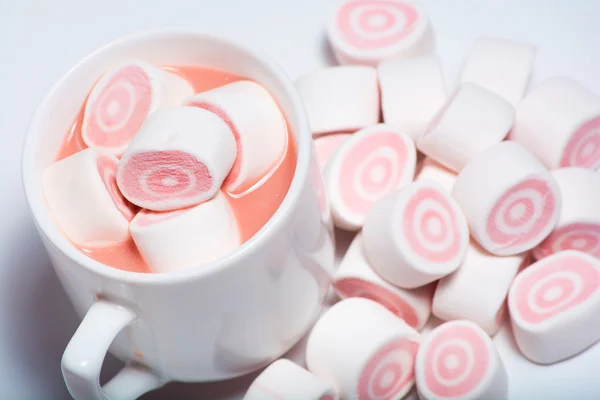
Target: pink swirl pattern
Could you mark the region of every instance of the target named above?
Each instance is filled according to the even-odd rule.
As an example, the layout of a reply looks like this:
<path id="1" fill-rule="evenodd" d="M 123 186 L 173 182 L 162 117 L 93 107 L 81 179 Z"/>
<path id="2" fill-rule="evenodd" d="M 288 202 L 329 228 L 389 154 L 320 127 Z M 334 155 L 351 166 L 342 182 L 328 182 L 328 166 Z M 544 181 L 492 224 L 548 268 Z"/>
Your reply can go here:
<path id="1" fill-rule="evenodd" d="M 568 254 L 557 254 L 553 260 L 549 258 L 538 262 L 521 273 L 511 289 L 511 313 L 516 313 L 525 322 L 532 324 L 541 324 L 560 314 L 570 312 L 583 303 L 600 289 L 600 271 L 599 267 L 575 251 Z"/>
<path id="2" fill-rule="evenodd" d="M 144 69 L 137 65 L 127 65 L 112 75 L 97 97 L 94 97 L 93 104 L 86 109 L 84 124 L 84 133 L 86 144 L 112 148 L 122 148 L 128 144 L 136 134 L 149 113 L 152 105 L 152 88 L 150 78 Z"/>
<path id="3" fill-rule="evenodd" d="M 572 136 L 564 149 L 560 164 L 561 167 L 582 167 L 592 169 L 598 169 L 600 166 L 600 117 L 597 117 L 582 125 Z"/>
<path id="4" fill-rule="evenodd" d="M 471 325 L 452 323 L 446 323 L 435 330 L 432 334 L 432 338 L 424 350 L 425 354 L 423 375 L 426 388 L 438 398 L 468 398 L 470 393 L 476 390 L 485 378 L 487 372 L 490 367 L 490 351 L 483 337 L 483 333 L 475 330 Z"/>
<path id="5" fill-rule="evenodd" d="M 102 180 L 115 205 L 127 221 L 131 221 L 139 209 L 139 208 L 127 201 L 120 192 L 116 182 L 117 159 L 104 156 L 100 156 L 97 160 L 97 167 Z"/>
<path id="6" fill-rule="evenodd" d="M 584 252 L 600 258 L 600 225 L 588 223 L 577 223 L 567 225 L 555 230 L 534 250 L 534 254 L 537 259 L 541 259 L 564 250 L 576 250 Z"/>
<path id="7" fill-rule="evenodd" d="M 363 50 L 374 50 L 393 46 L 404 39 L 412 33 L 419 16 L 415 7 L 402 1 L 394 0 L 352 0 L 343 4 L 338 12 L 336 20 L 336 27 L 344 41 L 355 48 Z"/>
<path id="8" fill-rule="evenodd" d="M 357 396 L 359 400 L 395 400 L 401 397 L 407 391 L 414 381 L 414 374 L 413 369 L 415 358 L 420 344 L 404 338 L 400 338 L 392 341 L 381 347 L 369 360 L 361 373 L 357 387 Z"/>

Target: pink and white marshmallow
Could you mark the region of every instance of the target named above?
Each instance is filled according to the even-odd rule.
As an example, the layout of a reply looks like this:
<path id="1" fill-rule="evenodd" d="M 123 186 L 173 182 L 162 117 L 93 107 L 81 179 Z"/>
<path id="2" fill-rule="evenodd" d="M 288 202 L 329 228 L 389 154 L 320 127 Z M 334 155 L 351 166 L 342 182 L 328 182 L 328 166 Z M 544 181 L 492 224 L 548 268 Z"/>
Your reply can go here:
<path id="1" fill-rule="evenodd" d="M 505 301 L 512 282 L 514 278 L 528 257 L 524 254 L 504 257 L 495 256 L 486 251 L 473 241 L 469 246 L 464 260 L 460 267 L 453 273 L 441 279 L 436 288 L 433 301 L 433 312 L 435 316 L 445 321 L 458 320 L 467 320 L 476 324 L 489 335 L 494 335 L 502 325 L 506 312 Z"/>
<path id="2" fill-rule="evenodd" d="M 435 47 L 435 41 L 430 21 L 423 7 L 415 3 L 399 0 L 344 0 L 339 2 L 330 20 L 328 27 L 328 35 L 332 50 L 340 64 L 360 64 L 376 66 L 381 61 L 392 59 L 413 57 L 432 53 Z"/>
<path id="3" fill-rule="evenodd" d="M 267 367 L 253 382 L 244 396 L 243 400 L 294 400 L 298 399 L 307 400 L 339 400 L 333 385 L 317 377 L 298 365 L 286 359 L 279 359 Z"/>
<path id="4" fill-rule="evenodd" d="M 542 163 L 518 143 L 511 141 L 504 141 L 482 152 L 466 165 L 458 175 L 452 193 L 467 219 L 472 237 L 486 250 L 496 255 L 505 256 L 518 254 L 533 249 L 547 237 L 557 224 L 561 207 L 561 195 L 556 181 Z"/>
<path id="5" fill-rule="evenodd" d="M 196 205 L 215 196 L 236 161 L 236 142 L 233 134 L 225 122 L 211 112 L 197 108 L 180 106 L 167 108 L 156 112 L 149 116 L 121 158 L 117 172 L 117 182 L 122 193 L 130 202 L 146 209 L 157 211 L 169 211 Z"/>
<path id="6" fill-rule="evenodd" d="M 352 136 L 352 133 L 335 133 L 321 136 L 314 138 L 314 143 L 316 151 L 318 161 L 321 169 L 323 169 L 331 157 L 340 146 L 344 142 L 350 137 Z"/>
<path id="7" fill-rule="evenodd" d="M 552 78 L 547 80 L 534 89 L 522 100 L 517 109 L 516 114 L 515 125 L 511 133 L 511 139 L 517 141 L 534 154 L 550 169 L 555 169 L 561 167 L 582 167 L 597 170 L 600 166 L 600 98 L 577 82 L 570 78 Z"/>
<path id="8" fill-rule="evenodd" d="M 142 209 L 130 223 L 130 231 L 136 245 L 145 261 L 153 272 L 168 272 L 181 270 L 210 262 L 237 248 L 241 244 L 236 220 L 223 193 L 219 192 L 211 199 L 193 207 L 169 212 L 156 212 Z"/>
<path id="9" fill-rule="evenodd" d="M 563 250 L 578 250 L 600 258 L 600 178 L 597 172 L 588 169 L 573 167 L 563 168 L 552 171 L 552 175 L 557 183 L 561 194 L 562 204 L 559 220 L 554 230 L 534 251 L 535 258 L 540 259 Z"/>
<path id="10" fill-rule="evenodd" d="M 451 192 L 456 180 L 457 174 L 438 163 L 427 156 L 421 164 L 415 180 L 417 181 L 427 179 L 438 182 L 443 188 L 449 192 Z"/>
<path id="11" fill-rule="evenodd" d="M 421 399 L 431 400 L 454 399 L 474 400 L 481 399 L 506 399 L 508 394 L 508 377 L 502 361 L 489 336 L 477 325 L 468 321 L 451 321 L 443 324 L 434 329 L 423 341 L 417 355 L 415 370 L 417 390 Z"/>
<path id="12" fill-rule="evenodd" d="M 507 101 L 490 91 L 480 86 L 470 83 L 463 83 L 434 118 L 426 132 L 418 139 L 417 146 L 420 151 L 453 171 L 458 172 L 474 157 L 486 149 L 500 142 L 507 136 L 514 122 L 514 109 Z"/>
<path id="13" fill-rule="evenodd" d="M 404 397 L 414 385 L 413 367 L 420 340 L 420 334 L 381 305 L 371 300 L 359 298 L 353 298 L 340 301 L 329 309 L 315 325 L 309 337 L 306 352 L 306 360 L 309 371 L 336 386 L 342 399 L 399 399 Z"/>
<path id="14" fill-rule="evenodd" d="M 501 96 L 514 107 L 518 105 L 522 98 L 530 78 L 532 71 L 536 53 L 536 48 L 529 44 L 511 40 L 494 38 L 479 38 L 475 42 L 468 55 L 463 67 L 461 81 L 475 83 Z"/>
<path id="15" fill-rule="evenodd" d="M 514 336 L 520 351 L 531 361 L 542 364 L 548 364 L 563 360 L 581 352 L 600 339 L 600 260 L 588 254 L 572 250 L 567 250 L 545 258 L 530 266 L 517 275 L 510 289 L 508 302 Z"/>
<path id="16" fill-rule="evenodd" d="M 92 89 L 86 102 L 81 130 L 83 139 L 86 145 L 90 147 L 102 147 L 118 155 L 122 154 L 148 116 L 152 113 L 165 107 L 180 105 L 183 100 L 194 93 L 194 89 L 187 80 L 173 73 L 168 72 L 158 67 L 142 61 L 131 61 L 115 67 L 107 71 L 96 83 Z"/>
<path id="17" fill-rule="evenodd" d="M 341 298 L 363 297 L 373 300 L 384 306 L 395 315 L 403 320 L 411 327 L 418 330 L 423 328 L 430 316 L 434 285 L 428 285 L 414 289 L 402 289 L 391 284 L 375 273 L 366 256 L 364 248 L 364 239 L 361 232 L 354 239 L 339 265 L 334 275 L 334 288 Z"/>
<path id="18" fill-rule="evenodd" d="M 115 178 L 118 160 L 111 152 L 98 148 L 89 148 L 49 165 L 44 171 L 42 179 L 45 200 L 50 212 L 63 233 L 75 244 L 84 247 L 102 247 L 125 241 L 129 238 L 129 221 L 133 218 L 138 209 L 125 200 L 119 191 Z"/>
<path id="19" fill-rule="evenodd" d="M 405 132 L 415 141 L 423 134 L 433 118 L 445 103 L 447 97 L 441 62 L 437 56 L 395 60 L 380 63 L 378 67 L 378 75 L 381 93 L 381 105 L 383 118 L 386 123 L 400 127 Z"/>
<path id="20" fill-rule="evenodd" d="M 363 230 L 365 252 L 374 269 L 380 276 L 396 286 L 408 289 L 419 287 L 432 282 L 455 271 L 463 261 L 469 242 L 469 231 L 466 219 L 458 205 L 450 195 L 440 184 L 431 180 L 420 180 L 389 194 L 374 205 L 370 210 L 365 219 Z"/>
<path id="21" fill-rule="evenodd" d="M 321 69 L 304 75 L 298 78 L 294 84 L 306 110 L 313 137 L 329 133 L 352 132 L 379 122 L 380 110 L 379 89 L 377 79 L 377 72 L 375 68 L 363 66 L 339 66 Z"/>
<path id="22" fill-rule="evenodd" d="M 358 230 L 362 225 L 367 212 L 379 199 L 398 188 L 404 187 L 413 180 L 416 163 L 416 149 L 411 139 L 397 128 L 386 124 L 379 124 L 360 130 L 345 141 L 332 156 L 324 171 L 325 180 L 330 200 L 333 219 L 336 226 L 343 229 L 353 231 Z"/>
<path id="23" fill-rule="evenodd" d="M 218 115 L 229 126 L 235 137 L 237 144 L 237 157 L 232 169 L 224 183 L 224 189 L 230 192 L 241 192 L 249 188 L 263 177 L 282 160 L 286 150 L 288 137 L 286 120 L 274 99 L 268 91 L 259 84 L 251 81 L 238 81 L 214 89 L 197 94 L 185 101 L 185 105 L 202 108 Z"/>

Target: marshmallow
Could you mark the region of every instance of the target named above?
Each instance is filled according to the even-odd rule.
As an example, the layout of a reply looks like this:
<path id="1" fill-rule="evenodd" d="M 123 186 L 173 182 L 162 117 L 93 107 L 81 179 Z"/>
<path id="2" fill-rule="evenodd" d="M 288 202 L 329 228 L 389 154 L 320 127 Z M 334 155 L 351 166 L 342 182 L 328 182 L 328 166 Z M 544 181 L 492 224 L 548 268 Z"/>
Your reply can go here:
<path id="1" fill-rule="evenodd" d="M 386 124 L 379 124 L 361 130 L 344 142 L 332 156 L 325 169 L 324 173 L 327 190 L 330 197 L 331 207 L 334 222 L 337 227 L 351 231 L 359 229 L 362 225 L 367 212 L 375 202 L 395 189 L 405 186 L 413 180 L 416 163 L 416 152 L 414 144 L 410 138 L 396 128 Z"/>
<path id="2" fill-rule="evenodd" d="M 479 38 L 475 42 L 468 55 L 463 67 L 461 81 L 475 83 L 493 92 L 502 97 L 515 108 L 522 98 L 532 72 L 536 52 L 536 48 L 532 45 L 511 40 L 492 38 Z"/>
<path id="3" fill-rule="evenodd" d="M 151 113 L 162 108 L 179 105 L 181 101 L 194 93 L 194 89 L 184 78 L 142 61 L 133 61 L 118 66 L 106 72 L 97 82 L 92 89 L 86 102 L 81 130 L 83 140 L 88 147 L 102 147 L 109 150 L 118 155 L 122 154 L 125 149 L 137 133 L 142 124 Z"/>
<path id="4" fill-rule="evenodd" d="M 115 180 L 118 160 L 113 154 L 106 150 L 98 148 L 88 148 L 50 165 L 44 170 L 42 179 L 45 198 L 49 209 L 55 220 L 63 232 L 74 244 L 84 247 L 102 247 L 125 241 L 130 237 L 128 228 L 129 222 L 137 212 L 137 208 L 127 202 L 120 193 Z"/>
<path id="5" fill-rule="evenodd" d="M 433 312 L 435 316 L 445 321 L 458 320 L 464 319 L 475 323 L 489 335 L 495 334 L 503 322 L 505 313 L 505 301 L 512 281 L 528 257 L 523 254 L 514 256 L 500 257 L 492 255 L 473 242 L 469 246 L 464 260 L 459 269 L 450 275 L 441 279 L 436 288 L 433 300 Z"/>
<path id="6" fill-rule="evenodd" d="M 455 271 L 459 266 L 464 258 L 469 241 L 469 232 L 466 220 L 459 207 L 451 196 L 437 182 L 429 180 L 421 180 L 389 194 L 374 205 L 366 216 L 363 229 L 365 252 L 374 269 L 380 276 L 396 286 L 409 289 L 423 286 Z"/>
<path id="7" fill-rule="evenodd" d="M 328 26 L 328 35 L 332 50 L 340 64 L 353 64 L 376 65 L 381 61 L 392 59 L 412 57 L 432 53 L 435 47 L 435 41 L 432 28 L 428 16 L 420 5 L 398 0 L 382 0 L 378 1 L 364 0 L 342 0 L 334 11 Z"/>
<path id="8" fill-rule="evenodd" d="M 392 285 L 374 272 L 365 254 L 363 236 L 360 232 L 355 238 L 343 258 L 334 276 L 334 288 L 341 298 L 361 297 L 373 300 L 384 306 L 395 315 L 403 320 L 410 326 L 419 330 L 423 328 L 430 316 L 434 285 L 429 285 L 414 289 L 402 289 Z"/>
<path id="9" fill-rule="evenodd" d="M 543 165 L 519 144 L 512 141 L 506 141 L 492 147 L 476 156 L 459 174 L 454 185 L 452 193 L 467 219 L 472 237 L 485 249 L 494 254 L 504 256 L 512 255 L 527 251 L 535 247 L 552 231 L 558 220 L 561 206 L 561 195 L 555 180 Z"/>
<path id="10" fill-rule="evenodd" d="M 596 172 L 582 168 L 571 167 L 558 169 L 552 172 L 561 193 L 562 205 L 559 220 L 554 230 L 533 252 L 536 258 L 540 259 L 563 250 L 573 249 L 588 253 L 600 259 L 600 178 Z"/>
<path id="11" fill-rule="evenodd" d="M 244 396 L 243 400 L 294 400 L 298 399 L 307 400 L 337 400 L 338 397 L 332 385 L 318 378 L 301 367 L 286 359 L 279 359 L 266 368 L 253 382 Z"/>
<path id="12" fill-rule="evenodd" d="M 426 179 L 433 180 L 439 183 L 443 188 L 449 192 L 451 192 L 455 182 L 457 175 L 453 172 L 449 170 L 432 159 L 430 158 L 425 158 L 421 165 L 418 173 L 415 180 L 417 181 Z"/>
<path id="13" fill-rule="evenodd" d="M 194 207 L 170 212 L 155 212 L 143 209 L 131 222 L 130 231 L 134 241 L 142 256 L 150 268 L 155 272 L 167 272 L 180 270 L 212 261 L 235 249 L 241 244 L 236 221 L 224 194 L 219 191 L 215 197 Z"/>
<path id="14" fill-rule="evenodd" d="M 132 203 L 147 209 L 157 211 L 168 211 L 196 205 L 215 196 L 231 169 L 236 159 L 236 142 L 233 134 L 225 122 L 213 113 L 193 107 L 171 107 L 156 112 L 148 117 L 121 158 L 117 172 L 117 183 L 124 196 Z"/>
<path id="15" fill-rule="evenodd" d="M 380 109 L 379 92 L 376 69 L 371 67 L 359 66 L 338 66 L 318 70 L 304 75 L 297 79 L 295 85 L 306 110 L 313 137 L 328 133 L 341 132 L 351 132 L 379 122 Z"/>
<path id="16" fill-rule="evenodd" d="M 420 151 L 457 173 L 474 157 L 484 150 L 500 142 L 506 137 L 514 122 L 514 108 L 502 98 L 486 89 L 472 83 L 466 83 L 461 85 L 443 108 L 434 119 L 428 129 L 418 140 L 417 146 Z"/>
<path id="17" fill-rule="evenodd" d="M 418 333 L 379 304 L 367 299 L 354 298 L 343 300 L 331 307 L 315 325 L 309 337 L 306 352 L 306 359 L 309 371 L 321 378 L 335 384 L 342 399 L 400 399 L 410 390 L 414 383 L 413 367 L 420 340 Z"/>
<path id="18" fill-rule="evenodd" d="M 517 275 L 509 292 L 508 303 L 515 340 L 523 355 L 533 362 L 544 364 L 554 363 L 572 356 L 584 350 L 600 339 L 600 261 L 594 257 L 584 253 L 572 250 L 566 250 L 555 254 L 533 264 Z"/>
<path id="19" fill-rule="evenodd" d="M 347 139 L 353 135 L 350 133 L 335 133 L 332 134 L 316 137 L 314 141 L 316 152 L 320 167 L 323 169 L 330 158 L 341 144 Z"/>
<path id="20" fill-rule="evenodd" d="M 381 93 L 381 105 L 383 118 L 386 123 L 400 127 L 405 132 L 415 141 L 423 134 L 432 119 L 444 104 L 447 98 L 441 63 L 437 56 L 419 58 L 395 60 L 381 63 L 378 67 L 378 75 Z"/>
<path id="21" fill-rule="evenodd" d="M 237 158 L 231 172 L 224 183 L 226 191 L 235 192 L 243 191 L 253 185 L 281 160 L 285 153 L 288 135 L 286 121 L 276 102 L 268 91 L 260 85 L 251 81 L 238 81 L 196 95 L 186 100 L 185 104 L 205 109 L 218 115 L 228 124 L 234 134 L 237 141 Z"/>
<path id="22" fill-rule="evenodd" d="M 533 90 L 522 100 L 517 109 L 514 128 L 511 133 L 511 139 L 516 140 L 540 159 L 548 168 L 553 169 L 560 167 L 582 167 L 597 170 L 600 166 L 600 98 L 578 83 L 570 78 L 550 78 Z"/>
<path id="23" fill-rule="evenodd" d="M 501 359 L 489 336 L 473 323 L 468 321 L 454 321 L 442 324 L 433 330 L 422 343 L 418 352 L 415 368 L 416 384 L 420 398 L 428 400 L 453 398 L 466 400 L 489 399 L 506 399 L 508 394 L 508 379 L 506 371 Z"/>

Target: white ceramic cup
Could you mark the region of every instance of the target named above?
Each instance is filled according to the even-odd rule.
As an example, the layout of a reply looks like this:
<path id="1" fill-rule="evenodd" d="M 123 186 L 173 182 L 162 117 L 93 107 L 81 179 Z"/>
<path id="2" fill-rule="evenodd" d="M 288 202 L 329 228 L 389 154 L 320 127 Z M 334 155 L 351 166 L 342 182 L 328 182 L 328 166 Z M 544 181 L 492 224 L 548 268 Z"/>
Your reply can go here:
<path id="1" fill-rule="evenodd" d="M 25 191 L 34 219 L 56 272 L 77 313 L 84 319 L 65 350 L 62 361 L 63 374 L 70 393 L 77 399 L 134 398 L 169 381 L 213 381 L 234 377 L 256 370 L 281 355 L 303 336 L 318 313 L 329 281 L 328 274 L 318 272 L 333 267 L 333 247 L 327 212 L 321 212 L 318 194 L 322 189 L 308 125 L 304 110 L 291 82 L 278 66 L 264 56 L 226 40 L 193 31 L 169 29 L 142 33 L 110 43 L 87 57 L 64 76 L 41 103 L 31 122 L 24 146 L 23 175 Z M 43 168 L 53 161 L 68 129 L 73 122 L 95 80 L 113 63 L 126 58 L 138 58 L 160 65 L 198 65 L 218 68 L 253 79 L 266 87 L 273 94 L 283 111 L 296 140 L 298 156 L 295 174 L 286 197 L 270 221 L 253 237 L 235 252 L 208 264 L 168 274 L 142 274 L 115 269 L 92 260 L 78 250 L 62 235 L 47 209 L 42 192 L 41 175 Z M 127 365 L 103 388 L 99 383 L 99 371 L 108 348 Z"/>

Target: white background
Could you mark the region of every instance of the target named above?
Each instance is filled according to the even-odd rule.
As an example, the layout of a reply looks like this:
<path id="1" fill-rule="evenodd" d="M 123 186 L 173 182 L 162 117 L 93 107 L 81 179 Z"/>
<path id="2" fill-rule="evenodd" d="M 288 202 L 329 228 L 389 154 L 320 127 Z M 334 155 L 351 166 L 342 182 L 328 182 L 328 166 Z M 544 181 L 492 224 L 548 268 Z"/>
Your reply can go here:
<path id="1" fill-rule="evenodd" d="M 327 0 L 0 0 L 0 209 L 0 371 L 0 399 L 56 399 L 69 398 L 61 377 L 59 363 L 62 352 L 77 324 L 77 320 L 50 266 L 27 209 L 20 180 L 20 151 L 28 121 L 35 107 L 54 82 L 82 57 L 100 45 L 126 34 L 149 28 L 173 26 L 191 27 L 229 37 L 264 50 L 279 62 L 292 78 L 332 62 L 324 37 L 324 27 L 332 2 Z M 571 75 L 600 94 L 600 0 L 426 0 L 437 35 L 438 51 L 444 62 L 449 86 L 453 84 L 463 58 L 476 36 L 487 35 L 518 39 L 536 44 L 539 50 L 532 85 L 552 75 Z M 507 331 L 503 331 L 495 339 L 509 372 L 511 398 L 600 398 L 600 345 L 574 359 L 549 367 L 534 366 L 520 357 Z M 152 399 L 182 397 L 200 399 L 233 398 L 250 378 L 224 384 L 185 385 L 176 383 L 144 398 Z M 119 366 L 113 359 L 109 359 L 105 368 L 108 375 Z"/>

